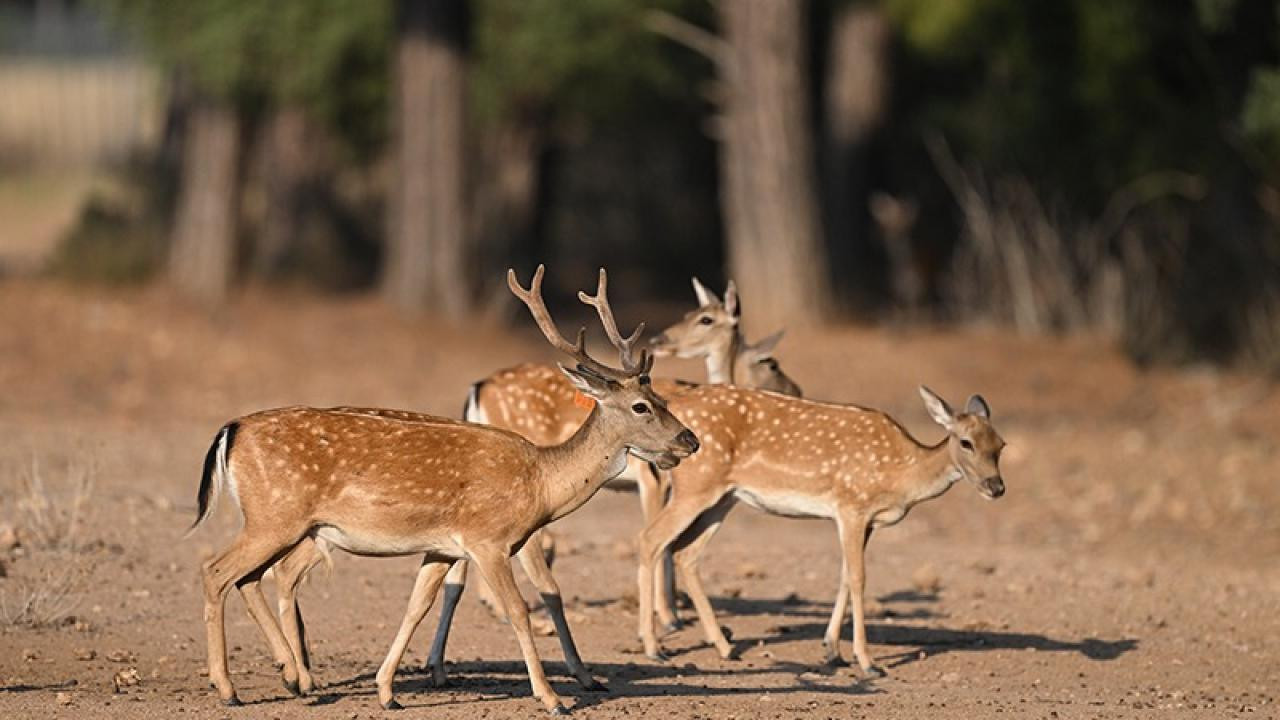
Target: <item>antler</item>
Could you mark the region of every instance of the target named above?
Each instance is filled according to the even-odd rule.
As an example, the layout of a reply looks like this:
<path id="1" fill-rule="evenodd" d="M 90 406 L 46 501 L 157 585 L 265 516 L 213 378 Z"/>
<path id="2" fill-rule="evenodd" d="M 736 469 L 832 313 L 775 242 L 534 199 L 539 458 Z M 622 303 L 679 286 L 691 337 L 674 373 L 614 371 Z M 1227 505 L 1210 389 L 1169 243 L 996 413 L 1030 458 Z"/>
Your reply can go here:
<path id="1" fill-rule="evenodd" d="M 622 379 L 632 374 L 629 370 L 625 372 L 617 370 L 594 359 L 586 352 L 585 345 L 586 327 L 579 329 L 576 343 L 570 343 L 559 331 L 546 306 L 541 294 L 541 284 L 545 269 L 541 263 L 535 272 L 529 289 L 523 288 L 519 283 L 514 269 L 509 269 L 507 277 L 509 287 L 513 294 L 527 306 L 540 329 L 550 344 L 557 349 L 573 357 L 578 364 L 597 374 L 607 378 Z"/>
<path id="2" fill-rule="evenodd" d="M 578 296 L 580 301 L 595 308 L 610 341 L 618 350 L 624 371 L 632 375 L 638 375 L 647 372 L 651 366 L 651 359 L 647 351 L 642 349 L 638 362 L 634 355 L 634 348 L 646 325 L 641 321 L 629 337 L 623 338 L 619 330 L 607 297 L 607 274 L 604 268 L 600 268 L 597 292 L 593 297 L 580 290 Z"/>

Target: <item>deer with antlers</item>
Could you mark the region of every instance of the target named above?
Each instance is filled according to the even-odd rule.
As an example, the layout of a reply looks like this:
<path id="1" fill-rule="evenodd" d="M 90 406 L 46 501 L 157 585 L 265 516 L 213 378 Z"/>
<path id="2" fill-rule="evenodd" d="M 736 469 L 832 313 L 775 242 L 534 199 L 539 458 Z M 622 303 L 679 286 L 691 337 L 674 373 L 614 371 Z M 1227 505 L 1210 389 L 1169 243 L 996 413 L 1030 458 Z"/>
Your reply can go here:
<path id="1" fill-rule="evenodd" d="M 978 395 L 971 396 L 963 413 L 957 413 L 941 398 L 923 386 L 919 389 L 931 417 L 945 429 L 948 436 L 933 446 L 922 445 L 886 413 L 860 407 L 817 402 L 727 386 L 701 386 L 667 398 L 673 413 L 698 433 L 704 446 L 699 455 L 671 471 L 671 499 L 642 532 L 638 541 L 639 633 L 649 658 L 664 659 L 654 629 L 653 586 L 655 565 L 664 549 L 671 548 L 708 642 L 726 659 L 734 653 L 717 621 L 696 570 L 699 556 L 738 500 L 770 513 L 788 517 L 810 517 L 834 519 L 843 554 L 841 587 L 824 640 L 830 661 L 839 659 L 838 639 L 847 601 L 852 600 L 854 656 L 865 675 L 882 674 L 867 653 L 863 604 L 865 547 L 873 530 L 900 522 L 915 504 L 940 496 L 962 477 L 972 482 L 983 496 L 993 500 L 1005 492 L 998 465 L 1004 442 L 991 424 L 989 405 Z"/>
<path id="2" fill-rule="evenodd" d="M 712 382 L 730 382 L 741 377 L 747 385 L 798 395 L 801 390 L 782 370 L 771 353 L 782 335 L 781 331 L 754 345 L 745 342 L 739 329 L 740 309 L 735 286 L 730 280 L 723 302 L 695 278 L 692 283 L 700 305 L 650 341 L 650 350 L 655 356 L 672 355 L 689 358 L 704 356 Z M 590 410 L 582 405 L 578 391 L 555 367 L 527 364 L 499 372 L 473 385 L 464 412 L 464 419 L 516 431 L 535 444 L 547 446 L 563 443 L 585 422 Z M 272 646 L 277 664 L 287 667 L 291 657 L 297 659 L 297 680 L 286 685 L 299 694 L 309 693 L 314 686 L 304 624 L 296 593 L 302 580 L 313 567 L 329 559 L 329 547 L 322 538 L 308 538 L 272 568 L 278 588 L 279 616 L 288 647 Z M 563 599 L 542 548 L 553 546 L 548 535 L 540 530 L 516 553 L 523 569 L 538 590 L 556 631 L 569 670 L 584 688 L 602 689 L 579 656 L 563 611 Z M 468 564 L 464 558 L 455 563 L 446 577 L 440 618 L 428 661 L 437 687 L 448 683 L 444 657 L 453 616 L 467 579 Z M 660 505 L 663 490 L 654 474 L 643 469 L 633 455 L 628 457 L 627 469 L 605 487 L 638 487 L 646 517 L 653 516 Z M 669 630 L 680 626 L 674 611 L 674 591 L 665 568 L 660 569 L 656 584 L 664 590 L 655 607 Z M 255 585 L 250 611 L 266 633 L 261 617 L 267 602 Z M 607 291 L 607 276 L 602 276 L 596 297 L 580 294 L 581 301 L 595 306 Z M 615 343 L 622 342 L 611 312 L 604 313 L 606 332 Z M 654 383 L 660 395 L 685 387 L 673 381 L 659 380 Z M 498 614 L 503 608 L 485 583 L 483 601 Z M 344 411 L 389 416 L 401 412 L 344 407 Z"/>
<path id="3" fill-rule="evenodd" d="M 473 561 L 501 600 L 520 645 L 535 696 L 553 713 L 566 712 L 561 700 L 545 679 L 530 630 L 527 611 L 514 582 L 509 560 L 537 529 L 577 509 L 625 467 L 628 452 L 668 470 L 698 450 L 698 439 L 671 414 L 649 383 L 650 354 L 633 352 L 641 328 L 625 339 L 617 331 L 606 296 L 603 270 L 597 297 L 579 296 L 594 305 L 621 357 L 621 370 L 595 360 L 585 351 L 585 327 L 572 344 L 561 335 L 541 298 L 541 265 L 527 291 L 508 273 L 509 288 L 526 304 L 549 343 L 575 360 L 574 368 L 561 368 L 576 388 L 596 402 L 585 422 L 566 442 L 544 448 L 506 430 L 413 413 L 373 410 L 289 408 L 259 412 L 228 422 L 216 435 L 205 461 L 195 528 L 210 514 L 217 496 L 224 487 L 238 500 L 245 524 L 231 546 L 202 565 L 210 679 L 225 704 L 239 704 L 227 670 L 224 621 L 225 598 L 233 586 L 239 588 L 277 656 L 285 658 L 285 685 L 297 685 L 296 657 L 264 604 L 258 583 L 271 564 L 311 537 L 355 554 L 378 556 L 423 554 L 406 614 L 377 676 L 378 696 L 384 708 L 397 707 L 392 691 L 393 676 L 413 632 L 427 611 L 451 565 L 462 558 Z"/>
<path id="4" fill-rule="evenodd" d="M 753 345 L 746 342 L 740 329 L 740 307 L 736 287 L 730 279 L 723 301 L 694 277 L 691 282 L 700 305 L 652 339 L 649 347 L 654 355 L 705 359 L 710 383 L 732 383 L 799 396 L 799 387 L 781 368 L 771 352 L 781 338 L 781 331 Z M 473 385 L 463 415 L 469 420 L 514 430 L 537 444 L 556 444 L 576 429 L 588 413 L 573 387 L 551 367 L 526 363 L 497 373 Z M 541 548 L 549 545 L 538 536 L 518 555 L 522 566 L 538 588 L 553 623 L 572 672 L 589 688 L 597 687 L 581 661 L 571 637 L 560 629 L 568 627 L 563 615 L 563 602 Z M 461 561 L 452 568 L 445 582 L 441 614 L 428 660 L 435 684 L 441 686 L 447 683 L 444 657 L 453 616 L 467 580 L 467 565 Z M 645 520 L 655 517 L 665 491 L 654 474 L 632 457 L 627 470 L 605 487 L 638 488 Z M 662 592 L 655 606 L 666 627 L 672 629 L 680 625 L 674 611 L 674 590 L 663 567 L 655 581 Z M 664 397 L 689 386 L 674 380 L 654 380 L 656 390 Z M 498 604 L 486 599 L 485 604 L 497 609 Z"/>

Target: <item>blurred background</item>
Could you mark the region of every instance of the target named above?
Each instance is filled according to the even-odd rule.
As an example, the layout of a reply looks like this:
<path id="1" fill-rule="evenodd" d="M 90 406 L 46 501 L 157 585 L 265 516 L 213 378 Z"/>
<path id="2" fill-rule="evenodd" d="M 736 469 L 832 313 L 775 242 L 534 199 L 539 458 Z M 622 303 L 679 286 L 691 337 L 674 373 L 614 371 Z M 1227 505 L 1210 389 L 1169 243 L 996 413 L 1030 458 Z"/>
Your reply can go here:
<path id="1" fill-rule="evenodd" d="M 577 285 L 597 265 L 609 265 L 630 298 L 687 302 L 689 274 L 720 286 L 731 275 L 742 289 L 749 325 L 758 331 L 840 322 L 999 325 L 1025 334 L 1082 333 L 1114 343 L 1139 364 L 1209 361 L 1273 373 L 1280 370 L 1280 5 L 1270 0 L 1090 0 L 1028 3 L 1018 0 L 738 1 L 636 0 L 422 2 L 383 0 L 0 0 L 0 271 L 4 276 L 51 275 L 93 287 L 159 283 L 203 306 L 218 307 L 248 288 L 298 287 L 317 294 L 377 294 L 400 311 L 459 321 L 511 312 L 501 270 L 547 261 L 554 280 Z"/>
<path id="2" fill-rule="evenodd" d="M 776 358 L 810 397 L 884 409 L 926 444 L 940 439 L 915 390 L 923 382 L 957 405 L 982 392 L 1008 445 L 1000 461 L 1009 494 L 989 504 L 964 484 L 874 540 L 870 557 L 871 643 L 908 685 L 846 699 L 806 687 L 838 575 L 830 527 L 735 511 L 703 564 L 718 611 L 752 648 L 747 672 L 697 651 L 696 629 L 676 638 L 709 673 L 640 674 L 625 627 L 635 608 L 632 542 L 641 525 L 634 498 L 606 491 L 556 527 L 565 559 L 555 565 L 578 641 L 614 688 L 597 717 L 678 716 L 756 716 L 776 688 L 774 715 L 796 716 L 851 699 L 843 715 L 993 717 L 1098 700 L 1117 718 L 1129 708 L 1272 708 L 1280 658 L 1280 256 L 1280 0 L 0 0 L 0 649 L 0 717 L 42 717 L 99 706 L 116 717 L 172 716 L 206 701 L 196 565 L 235 533 L 240 517 L 229 501 L 206 533 L 183 543 L 209 438 L 231 417 L 288 404 L 399 407 L 456 417 L 471 384 L 506 366 L 558 358 L 505 288 L 504 269 L 548 264 L 546 298 L 562 328 L 597 319 L 573 297 L 606 265 L 620 324 L 664 328 L 693 307 L 692 274 L 720 293 L 732 277 L 740 287 L 749 342 L 787 327 Z M 368 663 L 383 654 L 416 560 L 339 562 L 339 573 L 304 590 L 325 681 L 339 683 L 333 713 L 365 713 Z M 532 705 L 508 629 L 465 600 L 455 646 L 470 678 L 432 713 L 470 719 L 480 697 L 491 717 L 526 717 Z M 233 610 L 232 644 L 249 698 L 284 693 L 246 614 Z M 662 359 L 657 374 L 703 380 L 700 361 Z M 117 674 L 134 668 L 136 702 L 122 702 Z M 312 718 L 316 707 L 274 705 L 272 715 Z"/>

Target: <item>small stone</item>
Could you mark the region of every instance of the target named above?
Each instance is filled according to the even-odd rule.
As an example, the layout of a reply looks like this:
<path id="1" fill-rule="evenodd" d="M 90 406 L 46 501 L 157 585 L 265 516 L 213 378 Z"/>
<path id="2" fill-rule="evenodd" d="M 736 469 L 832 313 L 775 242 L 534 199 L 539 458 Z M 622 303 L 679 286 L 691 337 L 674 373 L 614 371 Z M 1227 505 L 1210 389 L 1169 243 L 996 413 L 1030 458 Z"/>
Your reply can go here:
<path id="1" fill-rule="evenodd" d="M 140 682 L 140 677 L 136 668 L 130 667 L 115 673 L 112 679 L 113 686 L 116 693 L 121 693 L 125 687 L 137 686 Z"/>
<path id="2" fill-rule="evenodd" d="M 60 705 L 67 706 L 72 704 L 73 700 L 72 696 L 69 692 L 61 691 L 55 694 L 55 701 Z"/>
<path id="3" fill-rule="evenodd" d="M 38 653 L 34 649 L 28 648 L 24 648 L 22 652 L 22 656 L 24 660 L 30 662 L 34 661 L 38 659 Z"/>
<path id="4" fill-rule="evenodd" d="M 6 552 L 20 545 L 18 535 L 14 527 L 10 524 L 6 524 L 0 525 L 0 552 Z"/>
<path id="5" fill-rule="evenodd" d="M 941 582 L 937 571 L 932 564 L 926 564 L 917 568 L 912 576 L 912 585 L 917 592 L 930 595 L 935 594 L 940 590 Z"/>
<path id="6" fill-rule="evenodd" d="M 75 650 L 75 659 L 81 661 L 89 661 L 94 660 L 97 656 L 97 651 L 89 647 Z"/>
<path id="7" fill-rule="evenodd" d="M 124 650 L 114 650 L 106 654 L 105 658 L 110 662 L 127 663 L 135 659 L 134 653 Z"/>

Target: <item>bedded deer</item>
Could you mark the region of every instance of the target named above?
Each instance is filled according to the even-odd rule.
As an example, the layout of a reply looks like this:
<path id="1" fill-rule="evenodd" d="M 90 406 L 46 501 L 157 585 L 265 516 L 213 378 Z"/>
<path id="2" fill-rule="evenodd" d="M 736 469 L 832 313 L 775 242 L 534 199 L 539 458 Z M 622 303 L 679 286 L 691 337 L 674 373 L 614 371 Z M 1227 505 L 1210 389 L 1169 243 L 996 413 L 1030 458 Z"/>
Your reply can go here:
<path id="1" fill-rule="evenodd" d="M 932 447 L 921 444 L 887 414 L 862 407 L 817 402 L 727 386 L 701 386 L 667 398 L 672 412 L 700 436 L 703 450 L 671 472 L 671 499 L 641 533 L 638 543 L 639 631 L 647 656 L 663 659 L 654 630 L 653 569 L 663 550 L 674 545 L 674 558 L 708 641 L 727 659 L 733 652 L 716 619 L 697 572 L 698 557 L 738 500 L 779 516 L 829 518 L 835 522 L 843 554 L 841 588 L 824 640 L 830 660 L 839 657 L 838 640 L 847 598 L 852 598 L 853 653 L 864 675 L 882 674 L 867 653 L 863 603 L 865 546 L 873 530 L 900 522 L 915 504 L 940 496 L 962 477 L 972 482 L 983 496 L 993 500 L 1005 492 L 998 464 L 1004 442 L 991 424 L 989 406 L 978 394 L 971 397 L 963 413 L 955 413 L 943 399 L 923 386 L 919 389 L 930 416 L 946 430 L 947 436 Z"/>
<path id="2" fill-rule="evenodd" d="M 585 327 L 574 345 L 560 334 L 541 297 L 542 266 L 538 267 L 529 290 L 522 288 L 510 270 L 507 284 L 529 309 L 547 340 L 577 363 L 562 370 L 578 390 L 596 402 L 585 422 L 566 442 L 542 448 L 507 430 L 407 412 L 296 408 L 263 411 L 228 422 L 217 434 L 206 458 L 194 531 L 209 514 L 224 487 L 239 503 L 245 524 L 231 546 L 202 565 L 210 679 L 225 704 L 239 704 L 226 665 L 224 602 L 232 586 L 239 588 L 277 657 L 285 658 L 285 685 L 297 687 L 297 659 L 262 599 L 258 581 L 271 564 L 312 537 L 360 556 L 423 555 L 407 611 L 377 677 L 378 695 L 383 708 L 397 707 L 392 691 L 393 676 L 414 630 L 428 610 L 450 566 L 463 557 L 475 563 L 504 606 L 524 657 L 534 694 L 554 713 L 566 711 L 545 678 L 530 631 L 527 610 L 513 580 L 509 559 L 538 528 L 577 509 L 624 467 L 628 452 L 668 469 L 698 450 L 698 439 L 669 412 L 648 381 L 652 355 L 633 352 L 641 328 L 625 339 L 617 332 L 605 292 L 603 270 L 597 297 L 590 298 L 621 357 L 620 370 L 593 359 L 585 350 Z"/>

